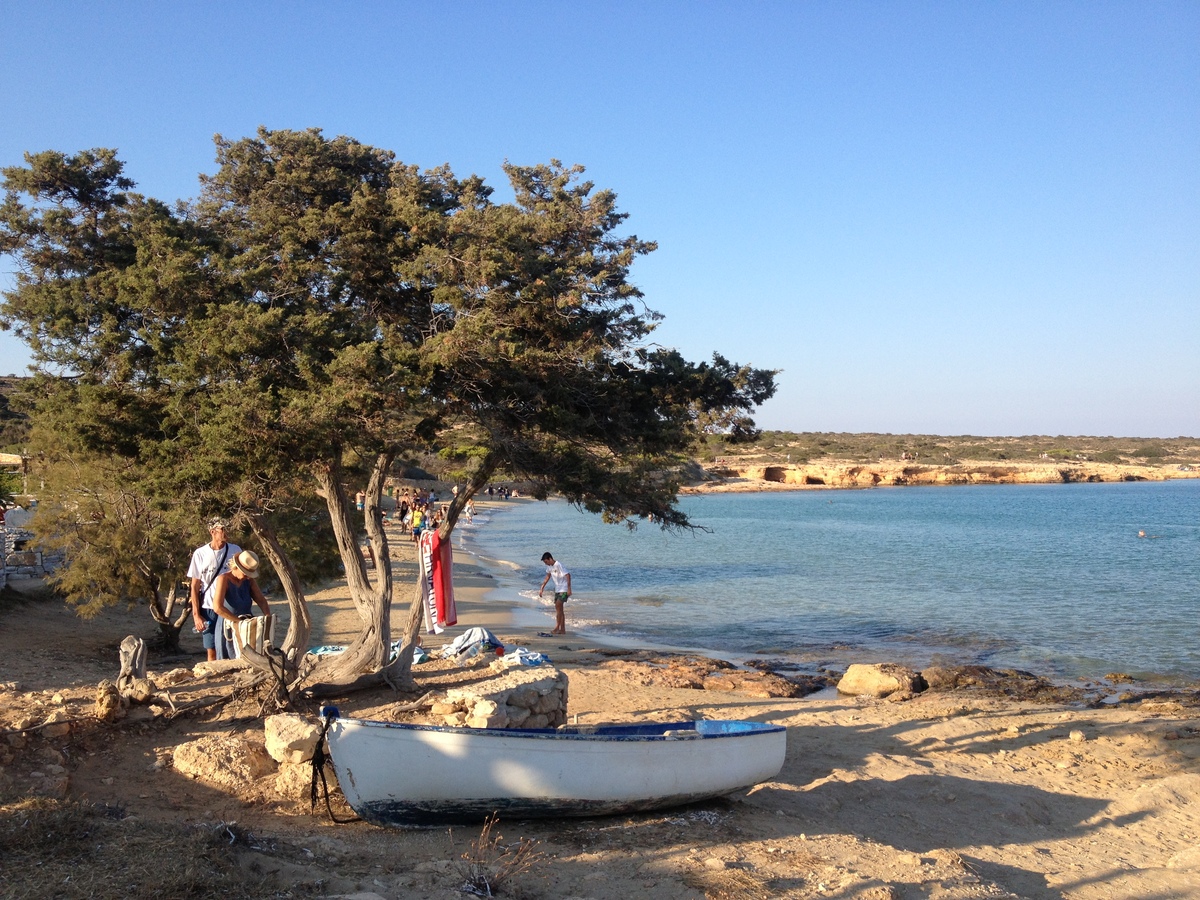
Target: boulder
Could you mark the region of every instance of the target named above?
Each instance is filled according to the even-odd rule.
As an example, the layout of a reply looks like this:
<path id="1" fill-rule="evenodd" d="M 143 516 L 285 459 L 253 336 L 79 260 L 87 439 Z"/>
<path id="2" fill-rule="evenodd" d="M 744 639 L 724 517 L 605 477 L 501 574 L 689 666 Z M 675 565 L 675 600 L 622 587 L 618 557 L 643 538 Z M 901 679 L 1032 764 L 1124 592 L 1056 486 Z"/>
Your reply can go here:
<path id="1" fill-rule="evenodd" d="M 173 766 L 179 772 L 221 790 L 236 791 L 274 771 L 277 765 L 262 743 L 244 736 L 229 734 L 213 734 L 178 745 L 173 752 Z"/>
<path id="2" fill-rule="evenodd" d="M 111 722 L 122 716 L 125 711 L 121 696 L 115 684 L 105 679 L 97 685 L 94 704 L 94 714 L 97 719 L 104 722 Z"/>
<path id="3" fill-rule="evenodd" d="M 48 738 L 62 737 L 70 734 L 72 727 L 70 723 L 71 716 L 64 710 L 59 709 L 52 712 L 46 717 L 44 726 L 41 730 L 42 736 Z"/>
<path id="4" fill-rule="evenodd" d="M 159 675 L 153 679 L 155 683 L 161 686 L 174 686 L 187 681 L 193 680 L 195 676 L 191 670 L 186 668 L 175 668 Z"/>
<path id="5" fill-rule="evenodd" d="M 926 683 L 920 674 L 909 668 L 896 664 L 852 664 L 837 685 L 838 693 L 857 696 L 862 695 L 883 698 L 899 691 L 913 694 L 926 690 Z"/>
<path id="6" fill-rule="evenodd" d="M 311 760 L 304 763 L 280 763 L 274 782 L 275 789 L 279 796 L 286 799 L 307 801 L 310 797 L 313 768 Z M 331 792 L 337 788 L 337 780 L 331 763 L 327 762 L 324 768 L 325 778 Z"/>
<path id="7" fill-rule="evenodd" d="M 321 738 L 321 730 L 316 724 L 294 713 L 285 713 L 275 716 L 268 716 L 263 729 L 267 751 L 276 762 L 285 763 L 302 763 L 312 759 L 317 747 L 317 743 Z"/>

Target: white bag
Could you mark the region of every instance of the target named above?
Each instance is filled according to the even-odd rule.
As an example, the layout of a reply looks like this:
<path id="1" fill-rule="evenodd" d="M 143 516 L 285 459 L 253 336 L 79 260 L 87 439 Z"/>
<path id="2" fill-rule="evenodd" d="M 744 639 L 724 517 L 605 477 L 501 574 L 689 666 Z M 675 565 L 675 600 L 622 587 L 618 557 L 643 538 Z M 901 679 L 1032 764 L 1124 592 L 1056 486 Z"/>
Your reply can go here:
<path id="1" fill-rule="evenodd" d="M 260 654 L 266 653 L 274 645 L 275 615 L 248 617 L 237 622 L 239 643 L 251 649 Z"/>

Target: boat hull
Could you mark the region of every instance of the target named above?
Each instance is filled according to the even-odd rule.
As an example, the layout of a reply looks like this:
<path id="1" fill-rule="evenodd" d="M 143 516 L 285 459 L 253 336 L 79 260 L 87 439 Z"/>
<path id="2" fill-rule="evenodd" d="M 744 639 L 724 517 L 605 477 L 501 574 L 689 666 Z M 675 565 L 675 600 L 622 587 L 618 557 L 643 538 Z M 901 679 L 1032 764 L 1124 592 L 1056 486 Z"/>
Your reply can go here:
<path id="1" fill-rule="evenodd" d="M 326 736 L 339 785 L 351 806 L 364 820 L 384 827 L 479 821 L 495 811 L 505 818 L 608 815 L 678 806 L 742 790 L 775 777 L 783 766 L 787 734 L 782 727 L 750 722 L 710 721 L 547 730 L 496 730 L 407 725 L 337 717 L 331 722 Z"/>

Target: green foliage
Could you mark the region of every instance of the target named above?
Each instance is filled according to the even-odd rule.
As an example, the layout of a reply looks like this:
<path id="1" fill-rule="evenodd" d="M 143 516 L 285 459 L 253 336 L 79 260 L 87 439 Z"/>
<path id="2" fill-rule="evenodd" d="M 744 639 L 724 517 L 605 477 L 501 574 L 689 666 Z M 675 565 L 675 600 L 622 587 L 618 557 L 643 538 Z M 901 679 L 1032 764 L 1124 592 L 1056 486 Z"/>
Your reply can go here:
<path id="1" fill-rule="evenodd" d="M 582 167 L 505 165 L 514 201 L 497 205 L 481 179 L 399 164 L 391 152 L 320 132 L 259 130 L 254 138 L 216 141 L 218 167 L 195 202 L 174 207 L 138 195 L 112 150 L 27 155 L 26 166 L 3 169 L 7 193 L 0 211 L 0 250 L 20 259 L 16 288 L 6 294 L 0 318 L 29 343 L 37 366 L 33 417 L 47 443 L 69 445 L 61 457 L 89 471 L 73 499 L 67 477 L 56 481 L 61 510 L 45 527 L 46 541 L 63 541 L 76 572 L 63 574 L 64 589 L 91 602 L 119 602 L 136 573 L 117 566 L 115 579 L 98 588 L 108 526 L 161 582 L 178 577 L 183 517 L 242 511 L 259 535 L 279 534 L 287 557 L 324 543 L 309 503 L 318 484 L 346 566 L 360 566 L 344 491 L 348 483 L 375 483 L 392 460 L 446 447 L 450 474 L 482 483 L 501 470 L 615 521 L 651 515 L 666 528 L 687 523 L 675 505 L 679 466 L 706 434 L 718 432 L 735 444 L 758 434 L 748 413 L 774 393 L 774 373 L 731 362 L 718 354 L 700 365 L 647 342 L 660 316 L 644 308 L 628 268 L 654 244 L 616 232 L 625 219 L 614 194 L 581 180 Z M 284 539 L 299 522 L 308 542 Z"/>
<path id="2" fill-rule="evenodd" d="M 7 506 L 13 505 L 15 496 L 21 492 L 22 488 L 22 477 L 18 474 L 5 472 L 0 474 L 0 504 Z"/>
<path id="3" fill-rule="evenodd" d="M 0 452 L 20 453 L 27 446 L 29 427 L 28 417 L 21 407 L 21 390 L 27 379 L 15 377 L 0 377 Z"/>

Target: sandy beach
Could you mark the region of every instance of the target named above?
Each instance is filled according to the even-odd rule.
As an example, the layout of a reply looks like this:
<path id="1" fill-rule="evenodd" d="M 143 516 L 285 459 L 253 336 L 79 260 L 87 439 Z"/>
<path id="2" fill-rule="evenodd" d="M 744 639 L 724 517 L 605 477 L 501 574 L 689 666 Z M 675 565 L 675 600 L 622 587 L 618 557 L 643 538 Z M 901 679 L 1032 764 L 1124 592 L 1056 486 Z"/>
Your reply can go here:
<path id="1" fill-rule="evenodd" d="M 531 898 L 726 897 L 947 898 L 1172 898 L 1200 896 L 1200 713 L 1193 694 L 1160 695 L 1098 707 L 1016 701 L 1000 693 L 965 689 L 921 693 L 904 702 L 848 697 L 829 689 L 803 697 L 766 696 L 760 685 L 694 676 L 704 663 L 606 646 L 576 634 L 542 638 L 534 616 L 485 597 L 494 579 L 475 559 L 458 552 L 455 565 L 459 626 L 424 641 L 432 650 L 472 626 L 485 626 L 506 643 L 544 652 L 570 678 L 570 715 L 582 723 L 736 717 L 784 725 L 788 730 L 788 757 L 778 779 L 738 796 L 675 811 L 614 818 L 499 823 L 506 840 L 535 840 L 543 859 L 506 886 L 507 895 Z M 112 610 L 87 623 L 51 601 L 8 605 L 0 612 L 2 820 L 24 815 L 32 798 L 84 799 L 159 829 L 236 824 L 253 838 L 232 841 L 227 851 L 237 872 L 252 873 L 262 896 L 455 897 L 462 882 L 461 855 L 477 832 L 467 829 L 391 832 L 361 823 L 339 825 L 309 814 L 308 792 L 282 797 L 271 775 L 223 791 L 182 776 L 170 763 L 175 746 L 207 734 L 262 735 L 253 697 L 223 708 L 171 716 L 165 708 L 139 709 L 112 725 L 89 720 L 96 682 L 117 675 L 117 645 L 126 634 L 151 634 L 145 611 Z M 342 584 L 334 582 L 310 595 L 316 643 L 343 643 L 357 631 L 357 616 Z M 397 584 L 394 628 L 406 615 L 414 570 L 412 544 L 389 529 Z M 414 697 L 381 691 L 352 694 L 337 701 L 349 713 L 400 719 L 393 709 Z M 419 692 L 490 675 L 485 665 L 463 669 L 443 662 L 416 668 Z M 229 678 L 186 679 L 168 689 L 179 707 L 229 693 Z M 71 734 L 52 738 L 28 728 L 58 709 L 73 718 Z M 198 640 L 186 635 L 189 660 L 150 661 L 153 676 L 197 662 Z M 18 896 L 69 896 L 47 880 L 45 890 Z"/>

